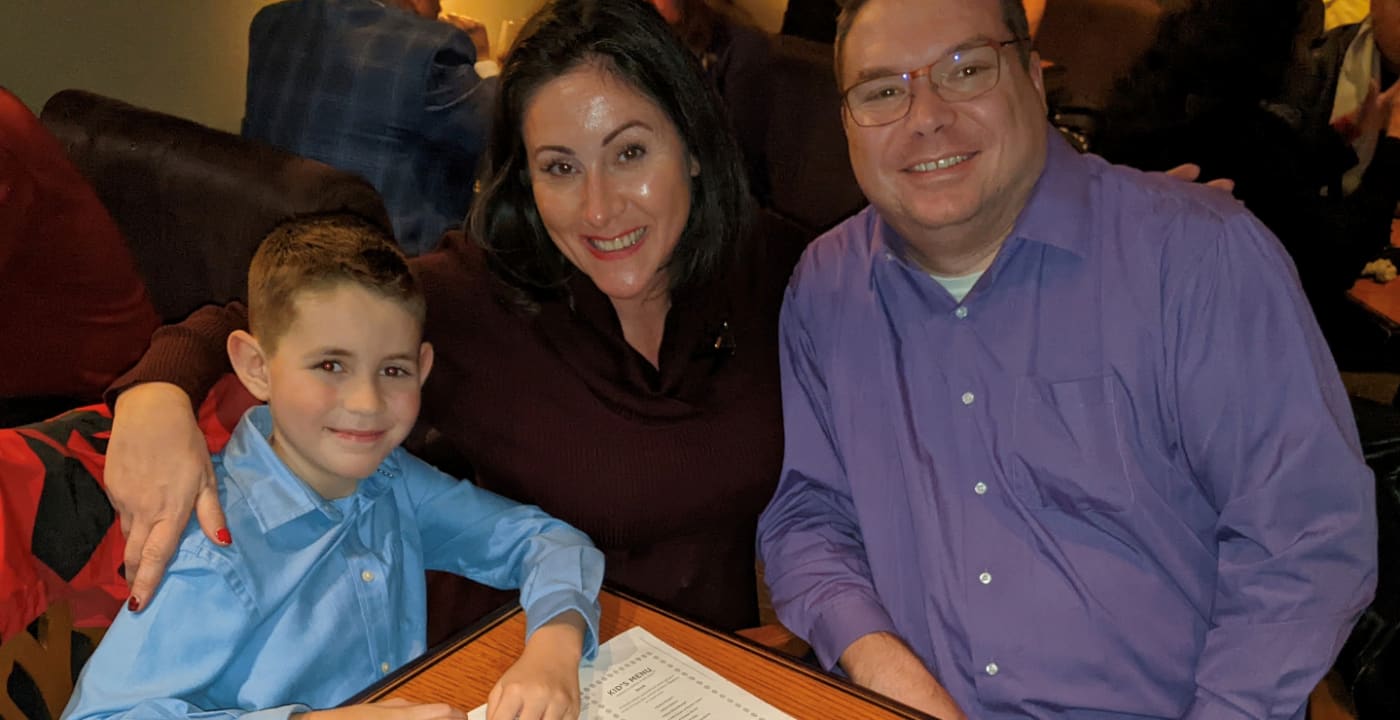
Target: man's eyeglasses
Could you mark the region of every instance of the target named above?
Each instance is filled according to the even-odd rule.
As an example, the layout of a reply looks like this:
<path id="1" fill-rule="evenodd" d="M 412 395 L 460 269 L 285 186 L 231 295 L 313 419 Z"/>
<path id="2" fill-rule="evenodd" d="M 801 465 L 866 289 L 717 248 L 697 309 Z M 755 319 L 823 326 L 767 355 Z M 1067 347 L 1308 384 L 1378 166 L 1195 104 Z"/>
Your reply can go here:
<path id="1" fill-rule="evenodd" d="M 857 125 L 865 127 L 887 125 L 907 116 L 912 104 L 912 83 L 918 77 L 927 76 L 931 89 L 944 101 L 955 102 L 971 100 L 991 90 L 998 82 L 1001 63 L 1001 48 L 1026 41 L 1022 37 L 1006 41 L 993 41 L 953 51 L 928 66 L 903 73 L 876 77 L 858 83 L 843 91 L 843 103 Z"/>

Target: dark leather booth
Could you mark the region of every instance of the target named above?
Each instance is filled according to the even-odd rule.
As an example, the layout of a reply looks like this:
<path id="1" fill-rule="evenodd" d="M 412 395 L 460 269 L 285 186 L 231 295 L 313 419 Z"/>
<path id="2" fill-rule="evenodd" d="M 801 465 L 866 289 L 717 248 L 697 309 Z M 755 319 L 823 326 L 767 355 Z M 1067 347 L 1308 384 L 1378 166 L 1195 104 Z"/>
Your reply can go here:
<path id="1" fill-rule="evenodd" d="M 158 313 L 166 322 L 178 321 L 203 304 L 225 302 L 245 295 L 247 267 L 260 239 L 276 224 L 297 214 L 349 210 L 389 227 L 389 221 L 379 195 L 371 185 L 359 177 L 205 125 L 79 90 L 64 90 L 47 100 L 39 119 L 60 140 L 70 158 L 90 182 L 128 240 Z"/>

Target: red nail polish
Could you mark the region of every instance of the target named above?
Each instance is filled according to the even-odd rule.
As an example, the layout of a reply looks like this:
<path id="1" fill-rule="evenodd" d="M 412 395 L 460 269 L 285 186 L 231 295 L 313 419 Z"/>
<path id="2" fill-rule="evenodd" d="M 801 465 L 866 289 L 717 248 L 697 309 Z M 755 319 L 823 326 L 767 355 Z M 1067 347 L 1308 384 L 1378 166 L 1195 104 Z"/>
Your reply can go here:
<path id="1" fill-rule="evenodd" d="M 138 612 L 141 606 L 140 602 L 136 596 L 130 596 L 127 606 L 128 610 L 133 613 Z"/>
<path id="2" fill-rule="evenodd" d="M 231 545 L 231 534 L 227 528 L 220 528 L 216 533 L 216 537 L 218 542 L 223 545 Z"/>

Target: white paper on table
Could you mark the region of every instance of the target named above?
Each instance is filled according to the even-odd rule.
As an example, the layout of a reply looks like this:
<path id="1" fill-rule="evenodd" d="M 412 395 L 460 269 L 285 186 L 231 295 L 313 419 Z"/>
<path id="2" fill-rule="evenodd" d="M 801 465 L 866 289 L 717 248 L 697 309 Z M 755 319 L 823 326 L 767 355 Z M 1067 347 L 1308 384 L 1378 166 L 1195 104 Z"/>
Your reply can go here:
<path id="1" fill-rule="evenodd" d="M 644 628 L 633 627 L 600 646 L 597 657 L 580 668 L 581 720 L 727 720 L 735 717 L 750 720 L 794 720 L 787 715 L 665 643 Z M 468 720 L 486 720 L 486 706 L 482 705 L 468 714 Z"/>

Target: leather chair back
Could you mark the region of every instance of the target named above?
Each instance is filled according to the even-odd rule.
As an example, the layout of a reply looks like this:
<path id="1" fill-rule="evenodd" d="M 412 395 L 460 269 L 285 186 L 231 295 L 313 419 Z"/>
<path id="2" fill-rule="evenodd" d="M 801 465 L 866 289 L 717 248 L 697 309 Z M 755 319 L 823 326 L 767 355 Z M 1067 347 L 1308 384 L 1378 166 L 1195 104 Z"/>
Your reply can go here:
<path id="1" fill-rule="evenodd" d="M 329 166 L 181 118 L 146 109 L 84 91 L 66 89 L 49 98 L 39 118 L 61 141 L 71 159 L 93 186 L 129 242 L 158 313 L 166 322 L 178 321 L 203 304 L 226 302 L 245 297 L 247 268 L 260 239 L 278 223 L 299 214 L 350 210 L 390 228 L 382 200 L 368 181 Z"/>

